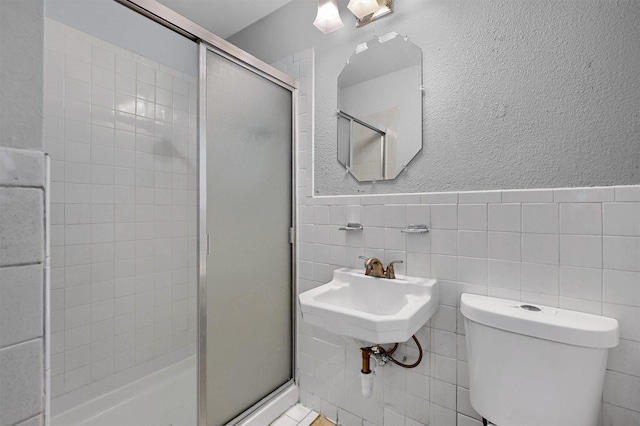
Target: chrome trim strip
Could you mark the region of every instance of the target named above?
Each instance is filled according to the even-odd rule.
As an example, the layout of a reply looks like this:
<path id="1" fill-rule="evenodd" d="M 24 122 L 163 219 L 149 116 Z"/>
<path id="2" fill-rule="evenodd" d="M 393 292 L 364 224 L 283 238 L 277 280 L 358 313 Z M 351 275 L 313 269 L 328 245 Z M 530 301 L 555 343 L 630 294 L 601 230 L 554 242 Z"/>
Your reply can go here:
<path id="1" fill-rule="evenodd" d="M 266 79 L 290 91 L 297 89 L 298 84 L 297 80 L 293 82 L 295 84 L 291 85 L 284 82 L 280 79 L 270 74 L 265 71 L 255 67 L 251 64 L 249 64 L 235 56 L 232 53 L 221 50 L 217 47 L 206 42 L 207 41 L 201 41 L 206 44 L 212 52 Z"/>
<path id="2" fill-rule="evenodd" d="M 51 222 L 51 158 L 49 154 L 45 153 L 44 212 L 44 225 L 45 229 L 44 236 L 44 250 L 45 254 L 44 263 L 44 286 L 43 305 L 44 326 L 43 330 L 44 362 L 44 374 L 43 411 L 44 425 L 49 426 L 51 419 L 51 318 L 50 297 L 51 287 L 51 276 L 50 272 L 51 264 L 50 236 Z"/>
<path id="3" fill-rule="evenodd" d="M 297 169 L 298 161 L 297 157 L 298 147 L 298 140 L 297 136 L 298 132 L 298 89 L 297 87 L 291 91 L 292 101 L 292 141 L 291 145 L 292 152 L 291 163 L 291 194 L 292 200 L 291 227 L 293 230 L 293 235 L 291 247 L 291 289 L 292 293 L 291 302 L 291 365 L 292 370 L 291 375 L 292 379 L 296 385 L 298 384 L 297 365 L 297 322 L 298 318 L 297 299 L 298 288 L 297 271 L 297 260 L 296 256 L 297 250 L 297 237 L 298 233 L 297 226 L 297 210 L 298 206 L 297 189 Z"/>
<path id="4" fill-rule="evenodd" d="M 207 212 L 206 151 L 206 117 L 207 110 L 206 105 L 207 81 L 206 66 L 207 48 L 205 44 L 201 42 L 199 48 L 199 68 L 198 133 L 198 198 L 199 202 L 198 215 L 198 305 L 198 339 L 197 343 L 198 359 L 198 394 L 197 398 L 198 426 L 207 426 L 207 349 L 206 344 L 207 332 L 207 277 L 206 262 L 208 247 L 208 239 L 206 223 Z"/>
<path id="5" fill-rule="evenodd" d="M 189 38 L 196 41 L 204 41 L 213 46 L 229 54 L 253 68 L 272 76 L 287 85 L 293 88 L 297 87 L 296 80 L 279 70 L 267 64 L 250 54 L 244 51 L 167 7 L 154 0 L 115 0 L 118 2 Z"/>

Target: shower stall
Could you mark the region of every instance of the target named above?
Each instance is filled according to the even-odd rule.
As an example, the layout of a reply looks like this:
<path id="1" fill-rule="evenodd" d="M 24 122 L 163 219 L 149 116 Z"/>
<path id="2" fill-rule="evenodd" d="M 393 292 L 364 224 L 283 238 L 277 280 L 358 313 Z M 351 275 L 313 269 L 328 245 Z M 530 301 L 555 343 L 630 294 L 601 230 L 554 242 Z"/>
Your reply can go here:
<path id="1" fill-rule="evenodd" d="M 298 400 L 294 374 L 295 271 L 293 229 L 295 217 L 294 154 L 296 81 L 155 2 L 149 0 L 80 2 L 65 6 L 62 0 L 51 0 L 46 23 L 45 82 L 45 148 L 51 158 L 51 312 L 50 365 L 51 425 L 153 425 L 164 424 L 205 425 L 266 424 Z M 126 41 L 132 33 L 162 35 L 147 41 L 147 52 Z M 161 52 L 169 43 L 187 59 L 165 58 Z M 95 29 L 82 22 L 93 15 Z M 70 26 L 74 13 L 79 24 Z"/>

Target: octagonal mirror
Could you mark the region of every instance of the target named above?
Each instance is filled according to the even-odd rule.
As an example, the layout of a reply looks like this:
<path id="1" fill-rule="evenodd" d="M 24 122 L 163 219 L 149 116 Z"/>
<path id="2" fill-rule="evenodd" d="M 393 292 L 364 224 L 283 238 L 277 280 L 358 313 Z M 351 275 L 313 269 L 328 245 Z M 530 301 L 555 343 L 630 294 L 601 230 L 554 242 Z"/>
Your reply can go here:
<path id="1" fill-rule="evenodd" d="M 391 33 L 357 46 L 338 78 L 338 127 L 337 144 L 338 161 L 360 182 L 395 179 L 422 148 L 422 53 L 420 48 L 396 33 Z"/>

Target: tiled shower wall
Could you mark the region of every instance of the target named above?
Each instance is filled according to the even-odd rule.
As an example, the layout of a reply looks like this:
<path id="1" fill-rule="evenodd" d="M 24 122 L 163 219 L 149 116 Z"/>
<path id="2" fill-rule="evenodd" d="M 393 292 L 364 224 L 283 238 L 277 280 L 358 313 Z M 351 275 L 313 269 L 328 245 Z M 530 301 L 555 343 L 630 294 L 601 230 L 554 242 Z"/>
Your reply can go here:
<path id="1" fill-rule="evenodd" d="M 459 310 L 460 294 L 467 292 L 513 299 L 613 317 L 620 322 L 620 345 L 610 350 L 601 411 L 601 425 L 609 426 L 640 424 L 640 228 L 640 186 L 567 189 L 519 190 L 336 197 L 313 197 L 312 185 L 313 85 L 313 53 L 309 50 L 275 65 L 299 80 L 298 149 L 298 293 L 331 281 L 333 269 L 344 267 L 363 268 L 359 255 L 380 257 L 384 263 L 401 258 L 405 263 L 396 266 L 397 273 L 436 278 L 440 284 L 440 305 L 437 314 L 416 334 L 426 352 L 420 366 L 409 371 L 390 364 L 377 369 L 372 397 L 362 398 L 359 374 L 361 366 L 360 343 L 305 324 L 298 316 L 298 376 L 302 403 L 344 426 L 480 426 L 480 418 L 470 405 L 463 320 Z M 411 341 L 400 346 L 399 353 L 413 363 L 419 351 Z M 429 234 L 406 234 L 399 231 L 410 224 L 428 224 Z M 345 232 L 337 229 L 349 222 L 361 222 L 365 229 L 361 232 Z"/>
<path id="2" fill-rule="evenodd" d="M 77 396 L 86 392 L 86 385 L 104 382 L 121 384 L 151 370 L 195 353 L 196 329 L 196 136 L 197 83 L 195 79 L 52 20 L 46 20 L 45 64 L 45 149 L 52 157 L 52 223 L 51 228 L 52 274 L 51 310 L 52 350 L 51 365 L 52 393 L 54 397 L 74 391 Z"/>

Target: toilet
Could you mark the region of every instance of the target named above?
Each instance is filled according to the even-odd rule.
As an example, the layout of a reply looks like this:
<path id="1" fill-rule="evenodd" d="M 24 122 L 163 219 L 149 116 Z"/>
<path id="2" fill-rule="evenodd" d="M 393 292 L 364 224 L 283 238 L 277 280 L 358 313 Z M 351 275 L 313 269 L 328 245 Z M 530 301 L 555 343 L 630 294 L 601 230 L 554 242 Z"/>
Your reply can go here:
<path id="1" fill-rule="evenodd" d="M 597 426 L 609 348 L 617 346 L 619 340 L 618 323 L 615 319 L 545 306 L 464 293 L 461 297 L 461 309 L 464 319 L 468 359 L 470 401 L 474 409 L 487 421 L 499 426 Z"/>

